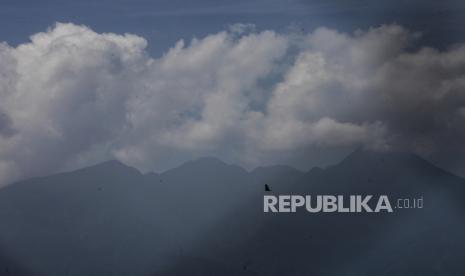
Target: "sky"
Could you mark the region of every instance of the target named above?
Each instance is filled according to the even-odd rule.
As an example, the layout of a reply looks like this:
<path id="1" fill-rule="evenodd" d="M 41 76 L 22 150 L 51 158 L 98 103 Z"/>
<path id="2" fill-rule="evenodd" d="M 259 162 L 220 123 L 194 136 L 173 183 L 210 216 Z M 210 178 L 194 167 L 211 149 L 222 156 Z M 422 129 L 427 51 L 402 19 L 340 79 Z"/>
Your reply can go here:
<path id="1" fill-rule="evenodd" d="M 424 32 L 424 39 L 427 44 L 443 47 L 463 40 L 465 33 L 462 27 L 465 4 L 459 0 L 434 1 L 430 0 L 390 1 L 380 1 L 358 0 L 349 1 L 337 0 L 333 1 L 315 0 L 238 0 L 234 1 L 214 0 L 200 0 L 196 1 L 176 0 L 86 0 L 79 1 L 57 0 L 32 1 L 28 0 L 1 0 L 0 5 L 0 37 L 13 45 L 27 41 L 30 35 L 44 30 L 56 22 L 70 22 L 89 26 L 97 32 L 132 33 L 143 37 L 149 41 L 148 49 L 155 56 L 160 55 L 181 38 L 190 40 L 193 36 L 200 37 L 223 30 L 226 26 L 236 23 L 254 23 L 258 30 L 272 29 L 278 31 L 284 31 L 291 26 L 307 31 L 323 26 L 337 29 L 341 31 L 352 31 L 359 28 L 363 29 L 383 24 L 396 23 L 410 29 Z"/>
<path id="2" fill-rule="evenodd" d="M 144 171 L 162 171 L 194 158 L 212 156 L 249 168 L 273 164 L 287 164 L 303 170 L 334 163 L 354 149 L 363 148 L 378 151 L 400 150 L 413 152 L 459 175 L 465 175 L 465 75 L 465 33 L 462 16 L 465 5 L 457 1 L 255 1 L 22 1 L 2 0 L 0 6 L 0 76 L 0 185 L 27 178 L 86 166 L 110 159 L 116 159 Z"/>

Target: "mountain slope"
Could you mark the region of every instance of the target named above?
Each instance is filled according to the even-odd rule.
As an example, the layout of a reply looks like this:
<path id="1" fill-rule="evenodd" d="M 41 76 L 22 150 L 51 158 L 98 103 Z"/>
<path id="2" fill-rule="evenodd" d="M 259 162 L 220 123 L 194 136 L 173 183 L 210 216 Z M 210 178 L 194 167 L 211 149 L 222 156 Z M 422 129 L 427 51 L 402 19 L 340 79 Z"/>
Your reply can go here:
<path id="1" fill-rule="evenodd" d="M 186 163 L 174 169 L 158 174 L 143 174 L 116 161 L 111 161 L 77 171 L 19 182 L 0 190 L 0 275 L 124 275 L 376 275 L 465 275 L 462 263 L 465 259 L 464 180 L 442 170 L 414 155 L 402 153 L 377 153 L 357 150 L 338 164 L 326 169 L 313 169 L 305 173 L 283 166 L 258 168 L 250 172 L 213 158 L 204 158 Z M 292 214 L 280 214 L 262 213 L 265 182 L 273 190 L 267 194 L 374 194 L 386 194 L 393 198 L 424 198 L 424 208 L 376 214 L 311 214 L 304 212 Z"/>
<path id="2" fill-rule="evenodd" d="M 360 194 L 389 195 L 391 199 L 424 197 L 424 209 L 397 209 L 392 213 L 371 214 L 367 213 L 353 214 L 329 213 L 311 214 L 304 212 L 293 214 L 257 214 L 251 225 L 259 225 L 253 233 L 249 233 L 240 243 L 226 251 L 216 252 L 215 256 L 224 256 L 221 260 L 237 267 L 241 267 L 247 264 L 247 271 L 260 275 L 465 275 L 465 269 L 462 264 L 465 259 L 465 228 L 463 199 L 465 195 L 465 184 L 464 180 L 445 172 L 414 155 L 401 153 L 378 153 L 357 151 L 336 165 L 324 170 L 312 170 L 294 184 L 280 186 L 279 194 L 342 195 Z M 179 262 L 171 271 L 167 270 L 167 275 L 190 275 L 178 273 L 186 264 Z M 216 249 L 211 247 L 202 251 L 208 252 Z"/>
<path id="3" fill-rule="evenodd" d="M 252 194 L 260 194 L 262 188 L 256 185 L 245 170 L 212 158 L 201 158 L 160 174 L 150 173 L 145 175 L 117 161 L 111 161 L 76 171 L 23 181 L 6 187 L 0 191 L 0 248 L 6 258 L 0 258 L 0 276 L 3 261 L 6 272 L 18 267 L 26 269 L 38 275 L 143 275 L 158 271 L 172 260 L 188 256 L 194 244 L 202 239 L 207 230 L 239 207 Z"/>

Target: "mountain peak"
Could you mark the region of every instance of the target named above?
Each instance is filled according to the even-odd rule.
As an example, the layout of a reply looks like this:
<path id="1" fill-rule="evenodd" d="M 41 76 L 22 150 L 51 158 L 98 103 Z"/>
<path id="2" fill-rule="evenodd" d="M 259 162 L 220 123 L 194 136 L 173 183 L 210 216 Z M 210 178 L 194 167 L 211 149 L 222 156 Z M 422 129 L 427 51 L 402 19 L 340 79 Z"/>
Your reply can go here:
<path id="1" fill-rule="evenodd" d="M 169 170 L 164 173 L 169 173 L 180 170 L 197 171 L 195 172 L 201 173 L 206 171 L 229 170 L 245 172 L 244 169 L 236 165 L 228 164 L 221 160 L 217 158 L 213 157 L 202 157 L 197 159 L 185 162 L 180 166 Z"/>
<path id="2" fill-rule="evenodd" d="M 122 173 L 122 172 L 134 174 L 140 174 L 140 172 L 136 169 L 125 164 L 118 160 L 113 159 L 113 160 L 104 161 L 104 162 L 88 167 L 83 168 L 75 171 L 78 172 L 86 172 L 91 173 L 95 172 L 112 174 L 115 173 Z"/>
<path id="3" fill-rule="evenodd" d="M 99 168 L 132 168 L 128 166 L 120 161 L 115 159 L 111 159 L 97 164 L 90 167 Z"/>
<path id="4" fill-rule="evenodd" d="M 342 160 L 340 164 L 347 162 L 353 162 L 381 160 L 387 161 L 388 160 L 394 160 L 398 161 L 405 160 L 417 160 L 421 158 L 416 155 L 412 153 L 395 151 L 377 151 L 361 149 L 357 149 Z"/>
<path id="5" fill-rule="evenodd" d="M 196 159 L 188 161 L 184 163 L 180 166 L 178 167 L 191 166 L 208 166 L 206 167 L 214 166 L 212 167 L 221 166 L 229 166 L 225 162 L 215 157 L 207 156 L 208 157 L 203 157 Z"/>
<path id="6" fill-rule="evenodd" d="M 111 159 L 100 163 L 94 166 L 114 167 L 123 166 L 128 167 L 125 164 L 120 161 L 115 159 Z"/>
<path id="7" fill-rule="evenodd" d="M 358 149 L 350 154 L 339 163 L 330 168 L 336 169 L 351 170 L 368 170 L 374 173 L 381 170 L 385 171 L 398 172 L 402 170 L 419 171 L 425 171 L 431 173 L 438 173 L 440 172 L 445 173 L 445 171 L 432 164 L 428 161 L 413 153 L 396 151 L 377 151 Z"/>
<path id="8" fill-rule="evenodd" d="M 302 174 L 304 173 L 290 166 L 284 165 L 272 165 L 270 166 L 261 166 L 257 167 L 250 172 L 251 174 L 256 175 L 276 175 L 295 174 Z"/>
<path id="9" fill-rule="evenodd" d="M 219 164 L 228 165 L 225 162 L 218 158 L 211 156 L 204 156 L 206 157 L 201 157 L 194 160 L 193 160 L 187 162 L 202 162 L 214 164 Z"/>

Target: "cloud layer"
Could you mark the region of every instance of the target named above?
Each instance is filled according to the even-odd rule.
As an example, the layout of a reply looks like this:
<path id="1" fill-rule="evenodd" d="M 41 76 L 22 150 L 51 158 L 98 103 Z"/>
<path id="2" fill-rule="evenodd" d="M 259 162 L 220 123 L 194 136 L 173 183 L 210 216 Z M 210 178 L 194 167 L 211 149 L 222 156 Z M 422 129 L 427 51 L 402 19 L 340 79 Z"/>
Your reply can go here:
<path id="1" fill-rule="evenodd" d="M 253 166 L 280 159 L 286 153 L 311 149 L 329 149 L 362 146 L 377 150 L 398 149 L 409 150 L 441 160 L 450 165 L 463 162 L 465 131 L 465 45 L 457 45 L 443 52 L 414 44 L 418 35 L 396 25 L 388 25 L 348 34 L 321 27 L 309 33 L 277 33 L 273 31 L 255 32 L 253 26 L 242 24 L 188 43 L 181 40 L 161 57 L 151 57 L 146 51 L 147 43 L 144 38 L 129 34 L 97 33 L 85 26 L 58 23 L 47 31 L 33 35 L 30 42 L 14 47 L 0 43 L 0 183 L 5 184 L 15 180 L 83 166 L 107 159 L 115 158 L 144 170 L 163 169 L 183 160 L 205 155 L 213 155 L 247 166 Z"/>

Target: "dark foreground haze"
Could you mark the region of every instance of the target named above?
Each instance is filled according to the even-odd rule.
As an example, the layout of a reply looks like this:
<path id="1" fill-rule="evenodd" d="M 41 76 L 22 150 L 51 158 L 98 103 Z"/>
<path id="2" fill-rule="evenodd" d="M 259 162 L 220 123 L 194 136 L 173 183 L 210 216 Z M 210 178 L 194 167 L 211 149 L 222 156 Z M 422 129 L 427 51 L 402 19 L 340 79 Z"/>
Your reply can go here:
<path id="1" fill-rule="evenodd" d="M 0 195 L 0 275 L 241 275 L 465 275 L 465 245 L 465 180 L 441 170 L 413 154 L 401 153 L 377 153 L 366 151 L 356 151 L 336 165 L 323 169 L 315 168 L 305 173 L 285 166 L 261 167 L 249 172 L 237 166 L 226 164 L 217 159 L 205 158 L 189 162 L 160 174 L 144 174 L 115 160 L 75 171 L 24 181 L 2 188 Z M 310 214 L 306 212 L 283 214 L 263 213 L 263 194 L 384 194 L 395 197 L 424 197 L 423 209 L 396 210 L 392 213 L 374 213 L 346 214 L 328 213 Z M 265 183 L 271 191 L 264 191 Z"/>

